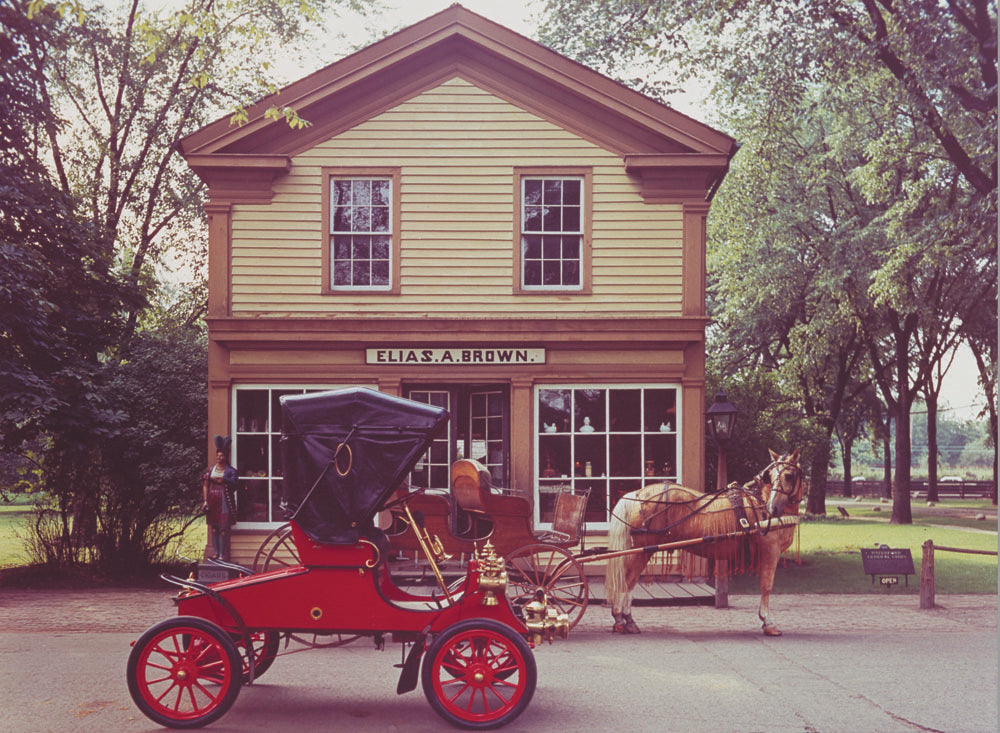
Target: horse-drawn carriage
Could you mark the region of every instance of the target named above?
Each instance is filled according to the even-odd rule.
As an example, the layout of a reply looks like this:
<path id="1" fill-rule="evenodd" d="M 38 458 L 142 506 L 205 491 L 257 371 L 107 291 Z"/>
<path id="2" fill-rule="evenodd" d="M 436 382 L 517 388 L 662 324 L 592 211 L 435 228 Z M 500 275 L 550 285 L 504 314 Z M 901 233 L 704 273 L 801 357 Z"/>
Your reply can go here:
<path id="1" fill-rule="evenodd" d="M 392 555 L 423 554 L 422 542 L 431 545 L 439 557 L 459 557 L 471 554 L 488 542 L 505 562 L 507 574 L 507 593 L 513 605 L 520 606 L 531 601 L 541 588 L 550 606 L 567 615 L 571 628 L 580 620 L 588 604 L 589 589 L 582 565 L 570 550 L 582 541 L 585 513 L 589 491 L 563 490 L 554 497 L 551 530 L 536 531 L 532 525 L 532 506 L 523 496 L 493 487 L 490 473 L 475 460 L 461 459 L 452 464 L 450 489 L 410 493 L 405 506 L 390 507 L 385 513 L 385 530 Z M 290 525 L 285 525 L 273 531 L 260 545 L 253 562 L 254 569 L 262 571 L 298 564 L 299 560 Z"/>
<path id="2" fill-rule="evenodd" d="M 298 562 L 262 572 L 230 565 L 241 577 L 209 585 L 168 575 L 163 578 L 182 588 L 176 599 L 179 615 L 152 626 L 135 642 L 127 664 L 127 685 L 135 704 L 152 720 L 175 729 L 198 727 L 218 719 L 232 706 L 241 688 L 265 672 L 279 654 L 282 639 L 298 635 L 330 639 L 329 647 L 368 637 L 381 649 L 387 636 L 409 647 L 396 690 L 401 693 L 416 689 L 419 675 L 428 702 L 446 721 L 464 728 L 491 728 L 506 724 L 525 710 L 533 695 L 537 677 L 532 646 L 568 632 L 568 619 L 547 606 L 544 591 L 517 607 L 507 599 L 505 564 L 488 545 L 474 548 L 464 576 L 449 584 L 436 572 L 440 585 L 427 594 L 402 590 L 388 571 L 389 541 L 373 521 L 378 512 L 395 509 L 404 514 L 429 565 L 437 570 L 437 552 L 409 506 L 420 494 L 391 497 L 449 419 L 446 411 L 361 388 L 282 398 L 285 495 L 292 515 L 288 534 Z"/>

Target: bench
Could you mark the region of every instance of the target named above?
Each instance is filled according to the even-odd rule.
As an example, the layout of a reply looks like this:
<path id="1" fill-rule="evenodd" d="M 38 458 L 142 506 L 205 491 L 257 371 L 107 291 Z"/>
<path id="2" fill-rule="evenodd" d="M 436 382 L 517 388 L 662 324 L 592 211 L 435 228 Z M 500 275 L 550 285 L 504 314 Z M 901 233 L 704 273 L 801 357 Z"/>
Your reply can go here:
<path id="1" fill-rule="evenodd" d="M 915 573 L 911 551 L 907 548 L 891 548 L 883 544 L 876 548 L 861 548 L 864 573 L 871 575 L 873 585 L 877 575 L 881 584 L 887 586 L 898 584 L 898 576 L 905 576 L 906 585 L 908 588 L 908 576 Z"/>

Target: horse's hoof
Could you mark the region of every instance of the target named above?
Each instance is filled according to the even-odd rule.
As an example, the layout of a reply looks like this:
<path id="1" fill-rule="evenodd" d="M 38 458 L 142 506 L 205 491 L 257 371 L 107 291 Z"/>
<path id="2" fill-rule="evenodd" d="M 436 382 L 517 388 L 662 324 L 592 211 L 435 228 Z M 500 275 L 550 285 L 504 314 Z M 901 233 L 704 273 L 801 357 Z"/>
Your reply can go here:
<path id="1" fill-rule="evenodd" d="M 775 626 L 763 626 L 763 634 L 770 636 L 781 636 L 782 632 Z"/>
<path id="2" fill-rule="evenodd" d="M 632 621 L 628 621 L 624 627 L 624 633 L 631 634 L 637 634 L 641 633 L 639 627 Z"/>
<path id="3" fill-rule="evenodd" d="M 612 628 L 612 633 L 625 633 L 625 625 L 620 623 L 615 623 Z"/>

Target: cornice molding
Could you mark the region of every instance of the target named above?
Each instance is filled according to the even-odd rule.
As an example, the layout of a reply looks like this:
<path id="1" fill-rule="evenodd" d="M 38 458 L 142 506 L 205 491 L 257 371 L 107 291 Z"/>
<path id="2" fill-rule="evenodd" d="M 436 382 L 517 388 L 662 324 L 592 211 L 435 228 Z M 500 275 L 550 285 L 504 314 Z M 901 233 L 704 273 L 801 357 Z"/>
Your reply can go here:
<path id="1" fill-rule="evenodd" d="M 187 160 L 189 166 L 208 186 L 209 201 L 206 206 L 222 207 L 237 203 L 267 203 L 273 198 L 273 182 L 291 169 L 291 157 L 284 155 L 201 154 L 189 156 Z"/>
<path id="2" fill-rule="evenodd" d="M 707 317 L 665 318 L 579 319 L 491 319 L 359 318 L 264 318 L 208 317 L 209 338 L 212 342 L 231 348 L 249 348 L 308 349 L 325 346 L 332 348 L 370 348 L 382 344 L 401 347 L 412 345 L 436 346 L 475 345 L 557 345 L 565 350 L 591 349 L 600 344 L 642 343 L 643 347 L 689 344 L 703 342 Z"/>

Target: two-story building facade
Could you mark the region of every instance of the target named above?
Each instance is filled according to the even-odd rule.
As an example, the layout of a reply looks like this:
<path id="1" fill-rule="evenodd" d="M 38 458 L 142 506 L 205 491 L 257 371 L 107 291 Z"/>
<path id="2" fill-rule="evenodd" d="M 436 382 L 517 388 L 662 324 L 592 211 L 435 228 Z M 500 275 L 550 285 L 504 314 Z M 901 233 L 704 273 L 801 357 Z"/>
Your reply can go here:
<path id="1" fill-rule="evenodd" d="M 537 525 L 544 526 L 554 490 L 567 485 L 590 487 L 587 526 L 602 528 L 617 497 L 652 480 L 670 479 L 701 487 L 704 461 L 705 224 L 711 198 L 735 149 L 733 139 L 456 5 L 291 84 L 249 110 L 249 122 L 237 127 L 222 119 L 181 140 L 182 155 L 208 186 L 209 248 L 209 432 L 233 435 L 233 460 L 243 479 L 237 529 L 266 531 L 281 522 L 280 395 L 360 385 L 449 408 L 452 433 L 434 445 L 411 479 L 414 484 L 446 489 L 450 463 L 461 457 L 477 458 L 492 472 L 493 482 L 531 497 Z M 264 114 L 273 105 L 294 107 L 311 126 L 296 130 Z"/>

